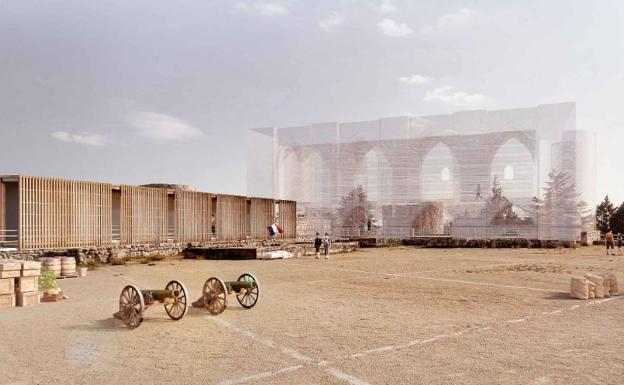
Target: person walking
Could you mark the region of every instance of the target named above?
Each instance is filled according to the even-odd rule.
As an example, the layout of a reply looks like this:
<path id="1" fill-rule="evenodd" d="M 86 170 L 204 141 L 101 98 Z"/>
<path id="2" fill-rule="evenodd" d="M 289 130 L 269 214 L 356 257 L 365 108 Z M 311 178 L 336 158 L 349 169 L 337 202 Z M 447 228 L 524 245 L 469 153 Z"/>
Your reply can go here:
<path id="1" fill-rule="evenodd" d="M 618 233 L 617 238 L 617 242 L 618 252 L 621 257 L 622 254 L 622 242 L 623 244 L 622 234 L 620 233 Z"/>
<path id="2" fill-rule="evenodd" d="M 615 255 L 614 244 L 614 236 L 613 232 L 609 229 L 605 236 L 606 245 L 607 251 L 607 255 L 609 255 L 609 249 L 611 249 L 612 253 L 612 255 Z"/>
<path id="3" fill-rule="evenodd" d="M 314 241 L 314 245 L 316 253 L 316 259 L 319 259 L 320 255 L 320 248 L 323 243 L 323 241 L 321 238 L 319 233 L 317 231 L 316 236 Z"/>
<path id="4" fill-rule="evenodd" d="M 328 233 L 325 233 L 325 238 L 324 236 L 323 243 L 325 259 L 329 259 L 330 247 L 330 241 Z"/>

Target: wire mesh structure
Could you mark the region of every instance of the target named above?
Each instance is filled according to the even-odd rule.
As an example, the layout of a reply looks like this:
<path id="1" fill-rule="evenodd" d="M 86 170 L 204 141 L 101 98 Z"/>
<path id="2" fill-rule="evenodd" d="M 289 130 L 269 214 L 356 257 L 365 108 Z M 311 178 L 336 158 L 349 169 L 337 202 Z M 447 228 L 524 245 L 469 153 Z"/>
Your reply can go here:
<path id="1" fill-rule="evenodd" d="M 460 238 L 520 237 L 534 239 L 577 240 L 583 231 L 592 228 L 586 209 L 595 203 L 595 154 L 593 137 L 589 132 L 576 130 L 575 103 L 560 103 L 520 109 L 493 111 L 469 111 L 427 117 L 397 117 L 361 122 L 312 124 L 307 126 L 249 130 L 248 193 L 298 201 L 298 235 L 308 236 L 317 231 L 330 231 L 334 234 L 400 234 L 404 236 L 443 234 Z M 345 222 L 338 212 L 346 197 L 358 186 L 362 187 L 372 205 L 368 218 L 357 224 Z M 553 183 L 566 194 L 552 195 Z"/>

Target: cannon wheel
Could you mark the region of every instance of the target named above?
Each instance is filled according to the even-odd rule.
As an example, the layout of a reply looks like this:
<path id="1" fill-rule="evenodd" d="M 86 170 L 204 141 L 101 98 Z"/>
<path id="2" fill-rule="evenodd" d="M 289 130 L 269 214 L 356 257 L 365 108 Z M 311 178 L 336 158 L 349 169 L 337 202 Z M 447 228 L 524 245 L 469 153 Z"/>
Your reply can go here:
<path id="1" fill-rule="evenodd" d="M 203 297 L 204 305 L 209 312 L 214 315 L 217 315 L 223 312 L 227 306 L 226 301 L 227 293 L 227 289 L 225 283 L 221 279 L 214 277 L 210 277 L 205 283 L 203 290 Z"/>
<path id="2" fill-rule="evenodd" d="M 141 325 L 143 321 L 143 314 L 145 309 L 144 300 L 140 290 L 135 285 L 128 285 L 122 290 L 119 301 L 119 314 L 121 319 L 129 329 L 133 329 Z"/>
<path id="3" fill-rule="evenodd" d="M 259 283 L 255 276 L 249 273 L 243 273 L 238 279 L 239 282 L 255 282 L 255 287 L 247 290 L 243 293 L 237 294 L 236 297 L 241 306 L 248 309 L 253 307 L 257 303 L 259 296 Z"/>
<path id="4" fill-rule="evenodd" d="M 180 281 L 173 280 L 166 285 L 165 290 L 172 290 L 174 293 L 175 302 L 172 304 L 165 304 L 164 306 L 167 313 L 169 317 L 173 320 L 179 320 L 185 316 L 188 310 L 187 299 L 187 291 L 184 285 Z"/>

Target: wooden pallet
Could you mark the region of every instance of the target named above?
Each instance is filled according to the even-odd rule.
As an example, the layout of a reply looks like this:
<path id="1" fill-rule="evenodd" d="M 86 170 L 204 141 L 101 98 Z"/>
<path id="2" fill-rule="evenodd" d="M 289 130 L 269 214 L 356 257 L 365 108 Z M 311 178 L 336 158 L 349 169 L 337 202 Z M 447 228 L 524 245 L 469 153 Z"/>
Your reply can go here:
<path id="1" fill-rule="evenodd" d="M 76 274 L 77 275 L 72 275 L 60 276 L 56 277 L 56 279 L 60 279 L 73 278 L 77 278 L 80 276 Z"/>

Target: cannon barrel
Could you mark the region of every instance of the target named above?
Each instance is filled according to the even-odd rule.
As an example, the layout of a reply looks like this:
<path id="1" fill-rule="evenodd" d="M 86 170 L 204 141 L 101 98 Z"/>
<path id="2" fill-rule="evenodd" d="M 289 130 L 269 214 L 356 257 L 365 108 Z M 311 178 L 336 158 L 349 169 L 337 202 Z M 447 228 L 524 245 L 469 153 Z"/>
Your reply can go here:
<path id="1" fill-rule="evenodd" d="M 143 297 L 148 297 L 154 299 L 152 300 L 161 301 L 167 299 L 175 298 L 176 294 L 174 290 L 141 290 L 141 295 L 142 293 Z"/>
<path id="2" fill-rule="evenodd" d="M 225 283 L 228 285 L 233 291 L 238 292 L 242 289 L 251 289 L 256 287 L 257 286 L 256 282 L 252 281 L 230 281 Z"/>

